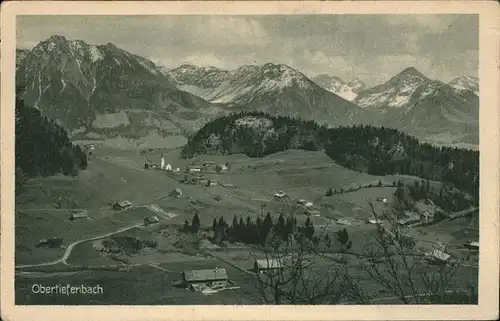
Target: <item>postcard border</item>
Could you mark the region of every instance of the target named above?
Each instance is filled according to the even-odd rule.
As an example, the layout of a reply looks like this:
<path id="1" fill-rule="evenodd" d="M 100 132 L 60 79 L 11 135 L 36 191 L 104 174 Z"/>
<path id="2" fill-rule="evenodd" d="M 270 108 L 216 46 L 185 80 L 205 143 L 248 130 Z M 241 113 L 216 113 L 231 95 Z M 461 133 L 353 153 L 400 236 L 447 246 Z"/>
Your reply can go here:
<path id="1" fill-rule="evenodd" d="M 88 320 L 90 316 L 97 319 L 141 320 L 145 319 L 178 320 L 222 320 L 221 316 L 227 320 L 395 320 L 402 319 L 425 320 L 473 320 L 492 319 L 498 316 L 499 254 L 499 215 L 499 126 L 500 115 L 498 91 L 500 87 L 498 69 L 499 45 L 499 5 L 493 1 L 369 1 L 330 2 L 326 1 L 302 2 L 293 1 L 279 2 L 275 1 L 257 2 L 252 1 L 182 2 L 122 2 L 118 1 L 60 2 L 30 1 L 3 3 L 1 12 L 2 34 L 1 63 L 1 92 L 2 96 L 0 149 L 1 161 L 0 181 L 1 201 L 1 314 L 5 320 L 28 320 L 35 316 L 39 320 Z M 313 308 L 305 306 L 145 306 L 54 307 L 14 306 L 14 214 L 13 190 L 14 182 L 14 138 L 13 131 L 14 107 L 15 39 L 15 16 L 22 14 L 75 14 L 79 15 L 94 14 L 124 15 L 163 14 L 280 14 L 381 14 L 408 13 L 412 14 L 465 13 L 476 13 L 480 15 L 480 152 L 481 197 L 480 202 L 480 243 L 496 245 L 491 247 L 480 247 L 479 305 L 471 306 L 317 306 Z"/>

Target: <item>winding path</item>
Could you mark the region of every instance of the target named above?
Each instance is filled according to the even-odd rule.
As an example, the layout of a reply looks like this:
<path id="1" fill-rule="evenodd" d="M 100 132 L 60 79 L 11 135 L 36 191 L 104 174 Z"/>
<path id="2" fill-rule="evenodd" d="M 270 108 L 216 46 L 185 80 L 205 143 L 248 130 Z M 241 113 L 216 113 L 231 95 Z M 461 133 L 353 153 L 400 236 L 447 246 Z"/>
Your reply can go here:
<path id="1" fill-rule="evenodd" d="M 72 243 L 67 247 L 63 256 L 59 259 L 54 261 L 35 264 L 19 265 L 15 266 L 16 269 L 22 268 L 37 267 L 47 266 L 54 265 L 61 263 L 68 265 L 67 261 L 74 247 L 79 244 L 84 242 L 91 241 L 108 237 L 143 225 L 142 223 L 138 223 L 131 226 L 125 227 L 109 233 L 102 235 L 81 240 Z"/>

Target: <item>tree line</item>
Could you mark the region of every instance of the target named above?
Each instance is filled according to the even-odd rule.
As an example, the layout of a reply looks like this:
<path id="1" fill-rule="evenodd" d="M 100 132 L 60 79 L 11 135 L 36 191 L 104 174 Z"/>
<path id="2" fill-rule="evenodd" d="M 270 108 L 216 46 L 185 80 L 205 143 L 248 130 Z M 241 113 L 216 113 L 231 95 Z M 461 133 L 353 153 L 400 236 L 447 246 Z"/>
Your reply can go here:
<path id="1" fill-rule="evenodd" d="M 417 176 L 423 179 L 448 182 L 460 190 L 471 194 L 475 203 L 479 203 L 479 151 L 447 147 L 442 147 L 420 142 L 414 137 L 390 128 L 359 125 L 331 128 L 321 126 L 315 122 L 280 116 L 273 116 L 260 112 L 241 112 L 218 118 L 206 124 L 195 134 L 190 137 L 182 152 L 184 158 L 190 158 L 199 154 L 226 154 L 243 153 L 250 157 L 261 157 L 290 149 L 298 149 L 318 151 L 322 150 L 334 161 L 350 169 L 376 175 L 400 174 Z M 241 119 L 254 120 L 254 124 L 247 121 L 242 126 Z"/>
<path id="2" fill-rule="evenodd" d="M 27 178 L 39 176 L 48 176 L 60 173 L 66 175 L 77 176 L 79 171 L 87 167 L 87 157 L 84 151 L 77 145 L 71 142 L 66 131 L 54 121 L 42 116 L 39 110 L 24 104 L 23 100 L 16 97 L 15 108 L 15 168 L 16 192 L 20 189 Z"/>
<path id="3" fill-rule="evenodd" d="M 303 236 L 311 241 L 318 243 L 319 239 L 315 235 L 314 225 L 308 216 L 303 225 L 298 226 L 296 217 L 290 216 L 285 217 L 282 213 L 275 222 L 272 217 L 269 211 L 264 218 L 258 216 L 255 220 L 248 216 L 246 218 L 234 216 L 231 224 L 227 223 L 224 217 L 214 218 L 212 225 L 213 236 L 212 241 L 218 245 L 225 241 L 234 242 L 241 242 L 246 244 L 259 245 L 263 245 L 268 239 L 271 234 L 273 238 L 277 238 L 283 241 L 288 241 L 292 236 L 295 238 Z M 195 213 L 190 223 L 186 218 L 183 229 L 189 232 L 198 233 L 201 227 L 198 213 Z"/>
<path id="4" fill-rule="evenodd" d="M 398 182 L 396 190 L 394 194 L 400 210 L 412 209 L 414 201 L 429 200 L 446 212 L 458 212 L 469 208 L 475 205 L 473 198 L 469 195 L 461 191 L 454 188 L 449 184 L 443 184 L 438 188 L 434 187 L 428 180 L 422 180 L 420 181 L 414 181 L 413 184 L 403 184 L 401 180 Z"/>

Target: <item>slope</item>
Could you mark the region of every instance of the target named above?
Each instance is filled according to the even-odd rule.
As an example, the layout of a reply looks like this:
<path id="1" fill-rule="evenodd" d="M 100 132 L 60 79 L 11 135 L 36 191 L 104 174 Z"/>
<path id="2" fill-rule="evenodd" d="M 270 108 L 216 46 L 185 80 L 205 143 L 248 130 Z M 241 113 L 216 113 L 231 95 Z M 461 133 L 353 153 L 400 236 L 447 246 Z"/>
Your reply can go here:
<path id="1" fill-rule="evenodd" d="M 126 134 L 132 137 L 139 137 L 153 133 L 159 135 L 183 134 L 192 131 L 200 126 L 199 119 L 203 116 L 210 117 L 220 111 L 201 98 L 177 89 L 163 73 L 150 61 L 121 49 L 110 43 L 103 45 L 90 45 L 80 40 L 69 40 L 61 36 L 53 36 L 41 42 L 30 51 L 19 57 L 16 75 L 16 85 L 21 91 L 21 96 L 27 103 L 39 109 L 43 115 L 58 121 L 74 136 L 114 137 Z"/>

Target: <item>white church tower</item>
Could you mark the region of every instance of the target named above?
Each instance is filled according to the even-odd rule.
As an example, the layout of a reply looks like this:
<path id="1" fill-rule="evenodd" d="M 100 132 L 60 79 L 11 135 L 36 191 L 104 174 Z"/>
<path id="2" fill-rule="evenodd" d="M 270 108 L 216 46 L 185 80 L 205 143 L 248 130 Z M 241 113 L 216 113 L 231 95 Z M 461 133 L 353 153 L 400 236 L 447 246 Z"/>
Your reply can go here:
<path id="1" fill-rule="evenodd" d="M 164 169 L 165 165 L 165 160 L 163 155 L 163 151 L 161 154 L 161 169 Z"/>

